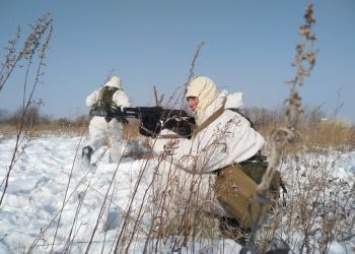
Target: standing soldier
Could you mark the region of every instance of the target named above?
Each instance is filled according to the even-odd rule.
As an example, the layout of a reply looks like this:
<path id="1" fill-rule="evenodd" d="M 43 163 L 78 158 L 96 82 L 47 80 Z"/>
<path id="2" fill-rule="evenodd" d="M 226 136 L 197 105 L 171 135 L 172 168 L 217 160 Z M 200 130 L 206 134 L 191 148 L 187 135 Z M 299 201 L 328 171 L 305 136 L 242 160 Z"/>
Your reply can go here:
<path id="1" fill-rule="evenodd" d="M 86 105 L 92 109 L 90 110 L 101 110 L 106 112 L 108 116 L 107 117 L 97 116 L 93 116 L 90 122 L 89 129 L 89 137 L 90 139 L 89 144 L 82 149 L 82 158 L 90 163 L 92 154 L 107 142 L 109 149 L 109 163 L 118 162 L 121 156 L 120 142 L 121 142 L 122 131 L 124 122 L 115 118 L 110 116 L 110 111 L 117 109 L 123 110 L 124 107 L 130 107 L 130 102 L 129 98 L 124 91 L 122 87 L 122 82 L 119 76 L 112 76 L 104 85 L 90 94 L 86 100 Z"/>

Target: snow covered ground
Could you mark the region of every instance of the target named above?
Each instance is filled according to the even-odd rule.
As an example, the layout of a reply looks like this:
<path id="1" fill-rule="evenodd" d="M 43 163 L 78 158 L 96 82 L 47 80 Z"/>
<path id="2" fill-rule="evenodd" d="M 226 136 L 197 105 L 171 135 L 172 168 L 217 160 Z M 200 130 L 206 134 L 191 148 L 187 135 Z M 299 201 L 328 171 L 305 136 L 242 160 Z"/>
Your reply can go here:
<path id="1" fill-rule="evenodd" d="M 131 205 L 133 213 L 138 213 L 142 203 L 148 200 L 146 196 L 148 186 L 151 182 L 151 177 L 154 171 L 154 160 L 140 160 L 129 157 L 124 158 L 119 165 L 109 164 L 105 155 L 97 163 L 97 167 L 92 169 L 83 166 L 80 160 L 81 148 L 86 145 L 87 140 L 78 136 L 58 135 L 45 135 L 29 139 L 25 138 L 21 141 L 14 166 L 10 173 L 8 185 L 0 209 L 0 253 L 62 253 L 66 251 L 70 253 L 84 253 L 87 249 L 88 240 L 92 239 L 92 245 L 87 253 L 111 253 L 120 228 L 124 223 L 127 209 Z M 210 239 L 205 241 L 199 240 L 182 249 L 180 253 L 238 253 L 241 247 L 233 241 L 228 239 L 211 241 Z M 326 164 L 334 169 L 332 174 L 339 180 L 347 181 L 346 189 L 353 190 L 355 169 L 355 152 L 338 154 L 336 163 Z M 14 136 L 4 136 L 0 135 L 0 194 L 2 195 L 6 184 L 4 180 L 10 166 L 14 150 L 16 140 Z M 354 245 L 348 245 L 353 238 L 343 242 L 336 238 L 330 248 L 328 253 L 354 253 Z M 146 250 L 152 248 L 145 246 L 145 239 L 135 239 L 126 253 L 142 253 Z M 296 169 L 292 166 L 293 160 L 284 165 L 285 172 L 290 171 L 290 177 L 285 180 L 289 183 L 294 172 L 302 173 L 302 168 Z M 329 155 L 314 159 L 315 155 L 310 155 L 306 163 L 317 163 L 321 160 L 331 161 Z M 159 246 L 159 253 L 167 253 L 171 244 L 167 238 L 164 246 Z M 137 178 L 141 178 L 141 182 L 131 204 Z M 140 222 L 141 228 L 148 227 L 150 216 L 146 216 L 145 221 Z M 94 157 L 94 162 L 104 151 L 103 147 Z M 290 189 L 289 195 L 297 195 L 296 190 Z M 354 210 L 348 210 L 348 216 L 353 216 Z M 145 167 L 144 175 L 140 175 L 142 167 Z M 348 200 L 354 209 L 354 200 Z M 105 204 L 103 200 L 111 200 Z M 103 218 L 98 223 L 98 218 Z"/>

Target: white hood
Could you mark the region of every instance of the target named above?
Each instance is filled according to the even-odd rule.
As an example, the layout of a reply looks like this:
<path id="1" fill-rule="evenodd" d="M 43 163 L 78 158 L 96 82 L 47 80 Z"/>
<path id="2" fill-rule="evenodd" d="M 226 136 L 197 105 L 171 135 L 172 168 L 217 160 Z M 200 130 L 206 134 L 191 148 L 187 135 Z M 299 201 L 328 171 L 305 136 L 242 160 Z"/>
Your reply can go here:
<path id="1" fill-rule="evenodd" d="M 111 87 L 115 87 L 119 89 L 123 88 L 122 87 L 122 82 L 120 77 L 116 76 L 112 76 L 104 85 L 105 86 Z"/>

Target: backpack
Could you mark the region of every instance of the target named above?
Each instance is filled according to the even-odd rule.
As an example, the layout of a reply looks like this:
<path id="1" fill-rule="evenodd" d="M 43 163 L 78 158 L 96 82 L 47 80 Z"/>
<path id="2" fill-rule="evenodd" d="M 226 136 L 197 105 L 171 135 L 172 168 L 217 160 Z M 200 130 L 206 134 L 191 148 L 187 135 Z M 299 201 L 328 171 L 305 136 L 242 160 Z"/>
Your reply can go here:
<path id="1" fill-rule="evenodd" d="M 112 107 L 112 100 L 113 94 L 119 89 L 115 87 L 104 86 L 101 90 L 100 93 L 100 98 L 98 102 L 96 104 L 96 109 L 99 110 L 104 110 L 108 112 L 110 112 Z"/>

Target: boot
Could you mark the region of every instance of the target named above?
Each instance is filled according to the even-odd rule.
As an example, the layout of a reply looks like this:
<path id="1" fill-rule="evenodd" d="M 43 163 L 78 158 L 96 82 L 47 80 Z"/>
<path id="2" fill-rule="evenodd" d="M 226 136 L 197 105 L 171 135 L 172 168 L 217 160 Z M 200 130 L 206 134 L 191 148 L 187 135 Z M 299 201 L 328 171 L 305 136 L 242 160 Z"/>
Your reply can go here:
<path id="1" fill-rule="evenodd" d="M 246 244 L 248 240 L 250 229 L 246 229 L 240 228 L 240 224 L 239 223 L 236 219 L 222 216 L 220 219 L 220 222 L 219 229 L 222 235 L 223 236 L 227 238 L 232 239 L 242 246 Z"/>
<path id="2" fill-rule="evenodd" d="M 291 248 L 290 247 L 279 235 L 275 235 L 269 242 L 270 242 L 272 246 L 272 250 L 267 251 L 265 254 L 287 254 L 291 252 Z"/>
<path id="3" fill-rule="evenodd" d="M 92 147 L 88 146 L 84 146 L 86 147 L 83 147 L 82 152 L 82 159 L 84 159 L 88 161 L 88 163 L 90 163 L 92 154 L 93 154 L 93 150 Z"/>

